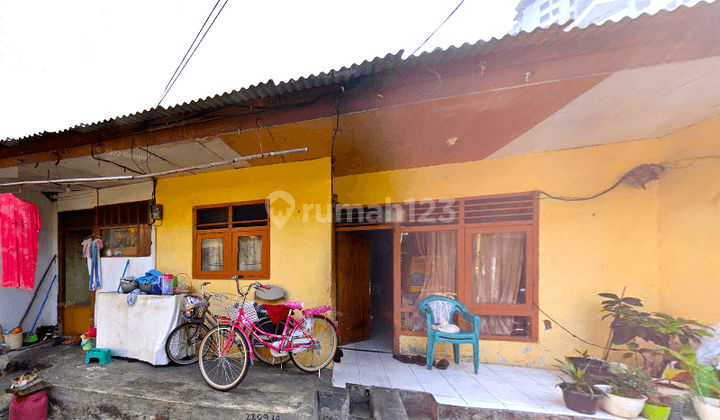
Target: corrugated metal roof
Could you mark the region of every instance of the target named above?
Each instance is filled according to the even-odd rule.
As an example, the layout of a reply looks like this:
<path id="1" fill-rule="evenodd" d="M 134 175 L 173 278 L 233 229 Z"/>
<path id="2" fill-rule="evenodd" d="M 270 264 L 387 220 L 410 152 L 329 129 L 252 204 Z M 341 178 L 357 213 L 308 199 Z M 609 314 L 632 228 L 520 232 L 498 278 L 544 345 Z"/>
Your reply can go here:
<path id="1" fill-rule="evenodd" d="M 663 18 L 674 17 L 687 13 L 690 8 L 684 5 L 672 10 L 664 10 L 654 15 L 643 14 L 634 19 L 626 17 L 617 22 L 608 21 L 601 25 L 592 24 L 586 28 L 574 28 L 568 32 L 563 32 L 566 25 L 555 24 L 545 28 L 537 28 L 530 33 L 522 32 L 514 35 L 508 34 L 499 39 L 493 38 L 488 41 L 481 40 L 472 44 L 465 43 L 459 47 L 451 46 L 446 49 L 437 48 L 431 52 L 424 52 L 419 55 L 402 59 L 403 50 L 386 56 L 335 70 L 275 84 L 272 80 L 246 88 L 166 108 L 160 107 L 153 112 L 152 119 L 177 116 L 193 112 L 220 108 L 224 106 L 241 104 L 246 102 L 329 85 L 345 83 L 355 78 L 387 72 L 403 67 L 427 66 L 482 53 L 509 52 L 516 49 L 540 46 L 549 42 L 574 38 L 582 31 L 583 36 L 596 35 L 595 32 L 612 40 L 612 31 L 621 28 L 632 20 L 639 24 L 649 19 L 657 19 L 659 24 Z M 1 145 L 11 147 L 21 142 L 41 139 L 69 133 L 89 133 L 108 128 L 127 126 L 140 123 L 146 120 L 153 110 L 144 111 L 89 124 L 82 124 L 56 132 L 44 132 L 15 139 L 0 140 Z M 691 9 L 716 7 L 720 2 L 712 3 L 701 2 Z M 697 10 L 699 16 L 705 12 Z"/>

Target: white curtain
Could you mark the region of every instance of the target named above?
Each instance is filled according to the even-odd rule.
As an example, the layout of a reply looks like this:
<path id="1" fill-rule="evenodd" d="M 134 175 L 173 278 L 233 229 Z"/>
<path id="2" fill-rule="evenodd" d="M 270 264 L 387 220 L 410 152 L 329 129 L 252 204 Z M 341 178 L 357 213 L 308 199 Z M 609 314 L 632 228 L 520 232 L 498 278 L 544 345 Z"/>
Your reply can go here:
<path id="1" fill-rule="evenodd" d="M 426 267 L 425 280 L 422 289 L 418 297 L 414 303 L 416 305 L 428 296 L 437 295 L 441 295 L 451 297 L 457 300 L 457 289 L 456 285 L 457 269 L 457 231 L 434 231 L 432 232 L 417 232 L 413 234 L 418 248 L 424 257 L 426 257 L 428 262 Z"/>
<path id="2" fill-rule="evenodd" d="M 473 236 L 473 302 L 480 304 L 517 304 L 524 273 L 525 259 L 525 233 L 521 232 L 478 234 Z M 513 327 L 513 316 L 486 316 L 481 318 L 481 333 L 489 335 L 509 335 Z"/>
<path id="3" fill-rule="evenodd" d="M 258 271 L 262 269 L 262 236 L 238 236 L 238 264 L 237 271 Z"/>

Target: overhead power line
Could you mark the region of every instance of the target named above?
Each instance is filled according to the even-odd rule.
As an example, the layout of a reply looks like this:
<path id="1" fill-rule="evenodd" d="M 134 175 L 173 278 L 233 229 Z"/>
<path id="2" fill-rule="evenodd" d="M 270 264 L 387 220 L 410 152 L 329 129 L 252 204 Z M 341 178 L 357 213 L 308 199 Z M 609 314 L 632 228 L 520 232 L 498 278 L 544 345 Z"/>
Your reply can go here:
<path id="1" fill-rule="evenodd" d="M 453 15 L 459 8 L 464 2 L 464 0 L 462 0 L 456 7 L 446 18 L 423 42 L 420 46 L 416 48 L 416 49 L 411 55 L 411 56 L 418 52 L 429 40 Z"/>
<path id="2" fill-rule="evenodd" d="M 171 77 L 157 102 L 154 107 L 155 109 L 160 105 L 172 88 L 189 62 L 222 11 L 228 2 L 230 0 L 226 0 L 215 15 L 215 11 L 221 0 L 218 0 L 207 17 L 184 56 Z M 209 25 L 207 24 L 211 17 L 213 17 Z"/>

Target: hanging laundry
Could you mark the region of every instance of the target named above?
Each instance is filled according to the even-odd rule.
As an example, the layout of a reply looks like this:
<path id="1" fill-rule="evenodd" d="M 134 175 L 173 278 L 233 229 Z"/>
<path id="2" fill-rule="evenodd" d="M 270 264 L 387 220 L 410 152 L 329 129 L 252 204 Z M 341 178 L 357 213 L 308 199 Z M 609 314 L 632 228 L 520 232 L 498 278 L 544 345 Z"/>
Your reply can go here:
<path id="1" fill-rule="evenodd" d="M 90 255 L 90 251 L 93 241 L 92 235 L 91 237 L 85 239 L 82 243 L 83 254 L 83 258 L 87 259 L 91 257 Z"/>
<path id="2" fill-rule="evenodd" d="M 102 287 L 101 274 L 101 255 L 100 251 L 103 247 L 103 243 L 101 239 L 94 239 L 90 247 L 90 271 L 89 290 L 94 291 L 101 287 Z"/>
<path id="3" fill-rule="evenodd" d="M 2 258 L 2 276 L 0 280 L 0 287 L 13 287 L 30 290 L 34 290 L 35 282 L 35 272 L 37 263 L 39 234 L 41 226 L 41 222 L 38 207 L 34 204 L 25 202 L 19 199 L 12 194 L 0 194 L 0 243 Z"/>

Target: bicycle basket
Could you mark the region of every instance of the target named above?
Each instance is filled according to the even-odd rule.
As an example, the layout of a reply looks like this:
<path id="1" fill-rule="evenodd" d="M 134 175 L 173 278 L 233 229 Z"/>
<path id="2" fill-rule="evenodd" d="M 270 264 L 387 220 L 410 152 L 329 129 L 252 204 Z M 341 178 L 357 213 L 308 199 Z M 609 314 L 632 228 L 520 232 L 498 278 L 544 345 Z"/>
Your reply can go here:
<path id="1" fill-rule="evenodd" d="M 243 311 L 247 320 L 253 324 L 257 323 L 259 319 L 255 308 L 254 301 L 244 302 Z M 239 310 L 241 302 L 235 302 L 226 308 L 227 313 L 230 319 L 234 321 L 238 318 Z"/>
<path id="2" fill-rule="evenodd" d="M 204 299 L 198 296 L 188 295 L 183 296 L 181 303 L 181 310 L 184 317 L 189 318 L 199 318 L 201 309 L 208 306 Z"/>

